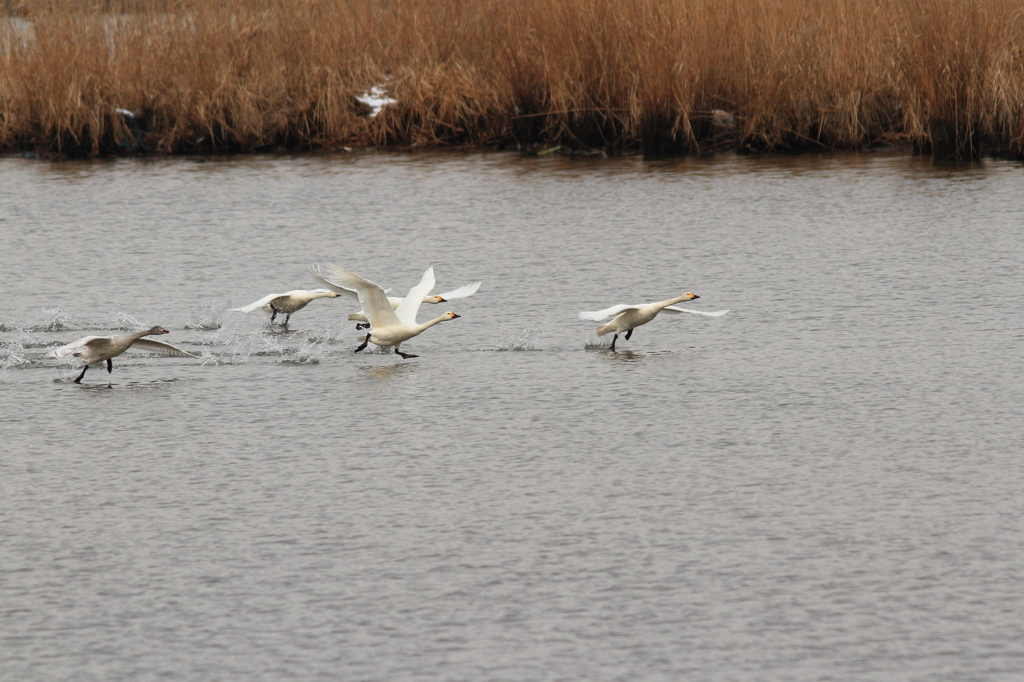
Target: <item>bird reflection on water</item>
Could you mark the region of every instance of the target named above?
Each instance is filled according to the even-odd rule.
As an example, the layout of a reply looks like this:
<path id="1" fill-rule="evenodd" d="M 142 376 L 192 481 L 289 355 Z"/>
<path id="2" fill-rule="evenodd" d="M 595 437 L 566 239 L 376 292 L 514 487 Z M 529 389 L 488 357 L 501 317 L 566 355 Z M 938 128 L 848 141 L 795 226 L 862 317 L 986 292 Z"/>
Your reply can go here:
<path id="1" fill-rule="evenodd" d="M 408 375 L 418 371 L 420 366 L 416 364 L 402 363 L 397 364 L 385 365 L 367 367 L 362 368 L 371 377 L 375 380 L 384 381 L 394 379 L 403 375 Z"/>

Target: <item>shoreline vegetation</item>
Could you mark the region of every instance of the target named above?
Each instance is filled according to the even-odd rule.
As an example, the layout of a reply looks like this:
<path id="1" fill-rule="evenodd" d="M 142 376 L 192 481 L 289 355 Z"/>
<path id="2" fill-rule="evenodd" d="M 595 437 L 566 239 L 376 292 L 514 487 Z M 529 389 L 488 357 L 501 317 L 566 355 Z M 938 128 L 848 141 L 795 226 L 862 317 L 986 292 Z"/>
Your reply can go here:
<path id="1" fill-rule="evenodd" d="M 304 151 L 367 147 L 419 148 L 465 146 L 586 153 L 670 155 L 903 148 L 948 162 L 989 156 L 1024 158 L 1024 0 L 245 0 L 0 0 L 0 152 L 24 151 L 73 157 L 142 153 Z M 394 100 L 378 109 L 366 94 Z"/>

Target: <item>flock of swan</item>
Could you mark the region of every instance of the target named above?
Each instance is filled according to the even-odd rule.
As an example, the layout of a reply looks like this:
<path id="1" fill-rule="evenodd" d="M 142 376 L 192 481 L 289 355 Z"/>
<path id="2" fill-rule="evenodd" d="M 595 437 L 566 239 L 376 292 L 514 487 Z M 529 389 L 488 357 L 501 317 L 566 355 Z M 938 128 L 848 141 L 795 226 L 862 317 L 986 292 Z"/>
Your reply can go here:
<path id="1" fill-rule="evenodd" d="M 382 287 L 352 272 L 330 263 L 322 268 L 318 265 L 310 266 L 307 274 L 327 288 L 311 290 L 297 290 L 266 296 L 248 305 L 232 310 L 246 313 L 261 309 L 270 314 L 272 324 L 280 313 L 285 316 L 283 324 L 287 325 L 292 314 L 304 308 L 315 299 L 344 297 L 357 301 L 361 307 L 360 311 L 349 315 L 348 319 L 357 322 L 356 330 L 368 330 L 362 342 L 354 351 L 358 353 L 372 343 L 378 346 L 394 348 L 394 353 L 405 359 L 419 357 L 401 351 L 400 346 L 436 324 L 459 318 L 454 312 L 447 312 L 422 324 L 415 321 L 421 303 L 436 304 L 473 295 L 481 285 L 479 281 L 442 294 L 431 295 L 435 282 L 433 268 L 428 268 L 417 285 L 411 288 L 405 298 L 389 297 Z M 195 355 L 166 343 L 143 337 L 170 333 L 165 328 L 155 326 L 150 329 L 126 335 L 102 336 L 87 336 L 47 353 L 45 357 L 54 358 L 76 357 L 86 364 L 74 382 L 79 385 L 91 365 L 105 362 L 108 373 L 112 373 L 112 359 L 133 347 L 159 352 L 167 355 L 200 359 Z M 712 317 L 723 316 L 728 310 L 710 312 L 679 308 L 675 304 L 700 298 L 696 294 L 686 293 L 680 296 L 648 304 L 620 304 L 603 310 L 579 313 L 579 319 L 601 322 L 610 318 L 609 322 L 597 327 L 597 336 L 615 333 L 610 348 L 613 352 L 620 333 L 629 341 L 635 328 L 650 322 L 661 312 L 672 314 L 687 313 Z"/>

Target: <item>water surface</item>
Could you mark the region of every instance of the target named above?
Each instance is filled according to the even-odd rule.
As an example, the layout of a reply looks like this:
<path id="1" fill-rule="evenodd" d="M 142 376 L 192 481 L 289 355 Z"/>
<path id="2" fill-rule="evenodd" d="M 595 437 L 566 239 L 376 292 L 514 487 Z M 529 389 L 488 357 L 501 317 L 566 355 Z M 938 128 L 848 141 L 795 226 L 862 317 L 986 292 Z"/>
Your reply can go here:
<path id="1" fill-rule="evenodd" d="M 325 156 L 65 162 L 0 158 L 0 426 L 0 678 L 23 680 L 880 680 L 1016 680 L 1024 673 L 1021 444 L 1024 172 L 1004 161 L 947 169 L 904 155 L 660 161 L 530 158 L 501 154 L 358 154 Z M 271 293 L 315 286 L 304 273 L 313 262 L 336 262 L 402 294 L 433 264 L 440 292 L 480 279 L 478 295 L 420 311 L 421 321 L 451 309 L 461 315 L 402 346 L 418 359 L 352 351 L 359 342 L 346 299 L 315 300 L 283 329 L 261 315 L 228 311 Z M 172 331 L 161 339 L 203 356 L 201 361 L 131 352 L 73 384 L 76 366 L 42 358 L 47 350 L 88 334 L 124 333 L 155 324 Z M 702 296 L 686 307 L 731 311 L 721 319 L 686 315 L 656 319 L 611 353 L 577 312 L 670 298 L 688 290 Z"/>

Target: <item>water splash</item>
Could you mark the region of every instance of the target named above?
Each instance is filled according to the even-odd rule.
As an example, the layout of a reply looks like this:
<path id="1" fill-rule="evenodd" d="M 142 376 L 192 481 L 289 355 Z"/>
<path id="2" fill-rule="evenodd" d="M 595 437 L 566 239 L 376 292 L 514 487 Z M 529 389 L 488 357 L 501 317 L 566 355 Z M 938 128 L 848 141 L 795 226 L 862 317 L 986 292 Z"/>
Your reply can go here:
<path id="1" fill-rule="evenodd" d="M 80 364 L 76 359 L 69 356 L 58 360 L 61 363 L 55 367 L 58 375 L 52 379 L 54 383 L 67 383 L 72 382 L 81 372 L 84 365 Z M 106 374 L 105 368 L 103 368 L 104 374 Z"/>
<path id="2" fill-rule="evenodd" d="M 318 364 L 324 353 L 324 346 L 316 341 L 307 341 L 294 348 L 287 348 L 282 353 L 282 362 L 297 364 Z"/>
<path id="3" fill-rule="evenodd" d="M 207 331 L 220 329 L 222 325 L 222 317 L 227 308 L 226 304 L 213 301 L 190 310 L 184 326 L 185 329 L 192 330 L 205 330 Z"/>
<path id="4" fill-rule="evenodd" d="M 251 354 L 248 349 L 235 347 L 231 347 L 227 352 L 207 355 L 203 359 L 202 366 L 240 365 L 245 364 L 249 361 Z"/>
<path id="5" fill-rule="evenodd" d="M 147 329 L 153 326 L 140 321 L 135 317 L 127 313 L 120 312 L 116 315 L 117 325 L 116 329 L 127 331 L 134 331 L 142 329 Z"/>
<path id="6" fill-rule="evenodd" d="M 215 348 L 204 360 L 203 365 L 210 366 L 246 364 L 251 358 L 270 357 L 278 357 L 283 362 L 302 364 L 317 364 L 325 353 L 326 346 L 319 340 L 300 340 L 296 335 L 275 333 L 257 333 L 253 334 L 223 338 L 218 334 L 212 335 L 204 345 Z M 289 341 L 298 341 L 297 345 L 288 344 Z"/>
<path id="7" fill-rule="evenodd" d="M 223 339 L 220 333 L 216 333 L 200 345 L 204 345 L 210 348 L 210 353 L 204 357 L 203 366 L 235 365 L 246 364 L 253 355 L 260 355 L 269 354 L 264 351 L 254 350 L 253 339 L 259 337 L 234 335 Z"/>
<path id="8" fill-rule="evenodd" d="M 68 324 L 69 317 L 67 313 L 58 308 L 51 309 L 41 309 L 40 312 L 43 316 L 43 321 L 27 326 L 24 330 L 36 332 L 48 332 L 65 331 L 69 329 Z"/>
<path id="9" fill-rule="evenodd" d="M 16 339 L 0 343 L 0 380 L 4 379 L 9 368 L 23 368 L 31 366 L 31 362 L 25 353 L 25 347 L 21 338 Z M 22 338 L 26 334 L 22 332 Z"/>
<path id="10" fill-rule="evenodd" d="M 335 324 L 327 328 L 322 328 L 312 329 L 307 333 L 307 337 L 310 341 L 318 343 L 347 345 L 349 343 L 348 336 L 351 323 L 347 321 Z M 362 332 L 362 337 L 353 345 L 358 345 L 365 336 L 365 332 Z"/>
<path id="11" fill-rule="evenodd" d="M 508 332 L 503 325 L 500 330 L 500 336 L 498 342 L 496 343 L 495 350 L 502 351 L 528 351 L 537 350 L 541 332 L 540 327 L 528 327 L 516 332 Z"/>

